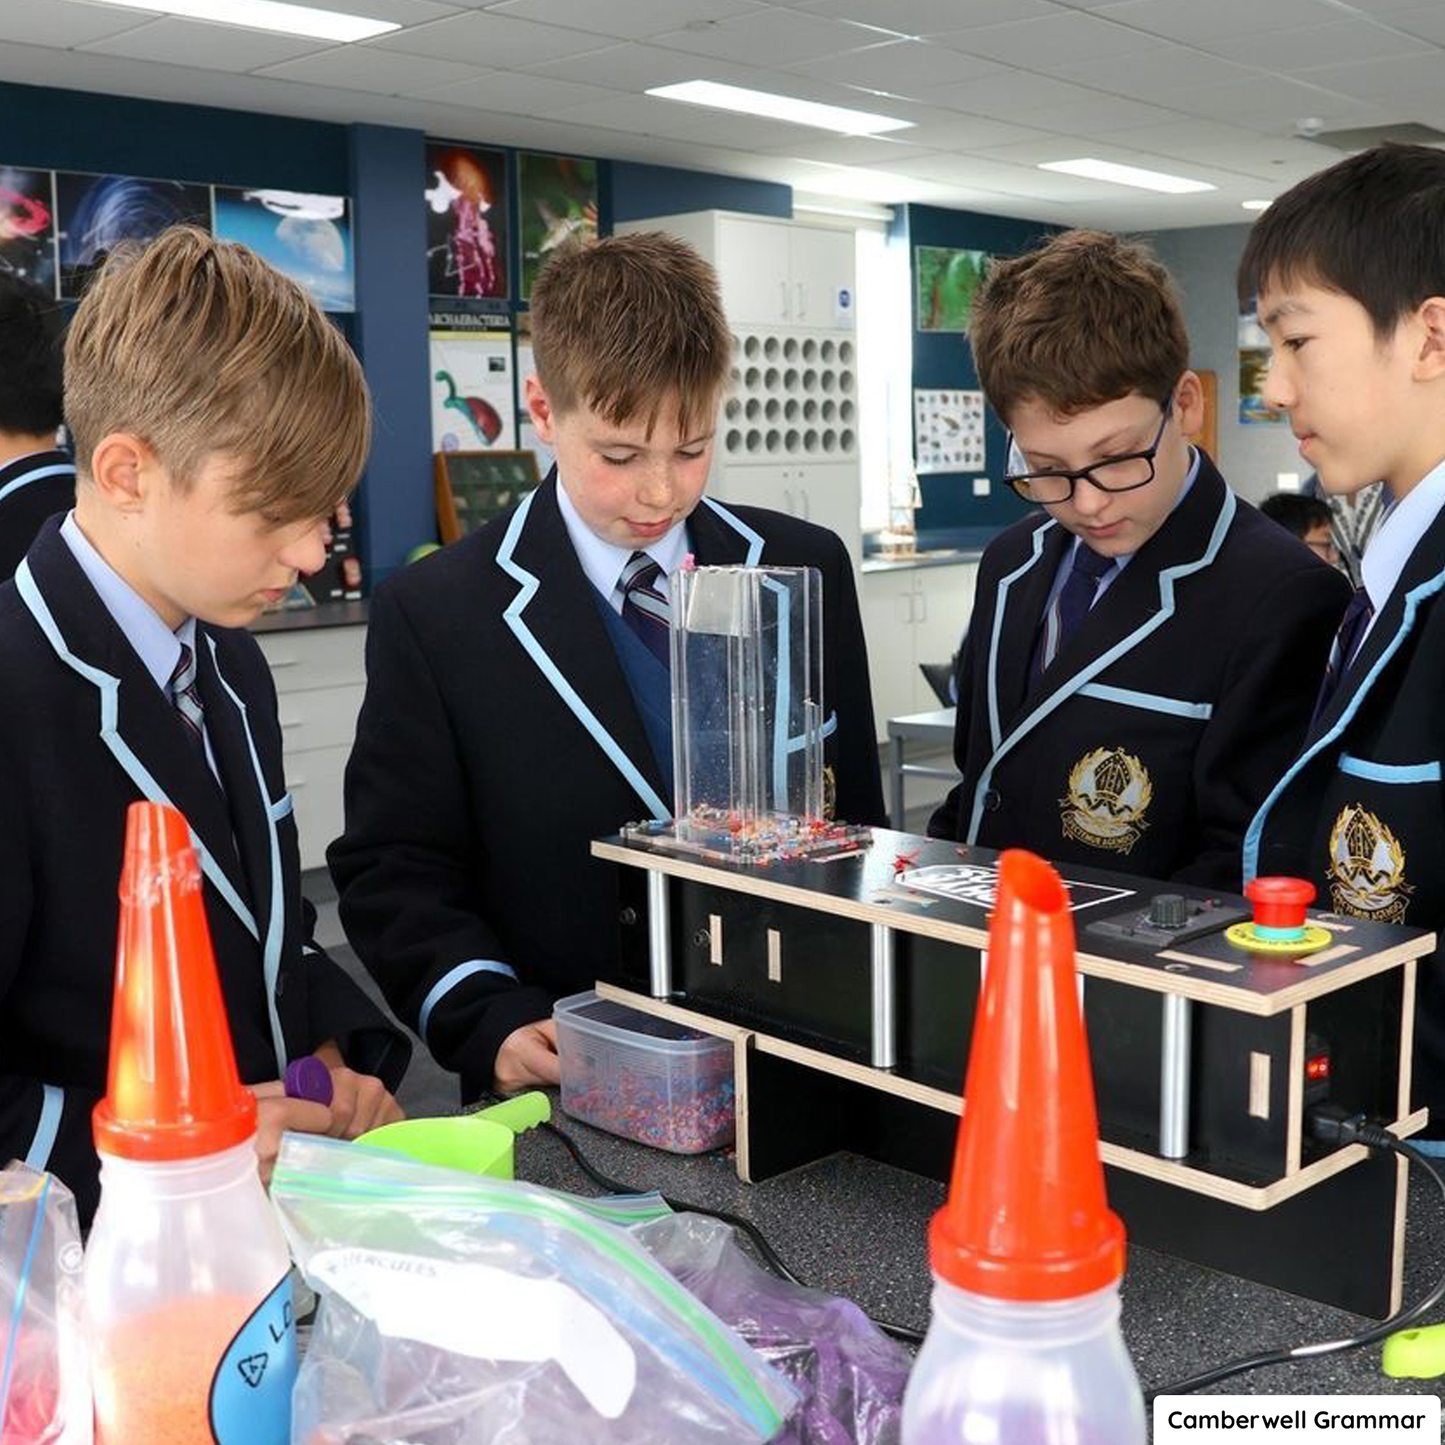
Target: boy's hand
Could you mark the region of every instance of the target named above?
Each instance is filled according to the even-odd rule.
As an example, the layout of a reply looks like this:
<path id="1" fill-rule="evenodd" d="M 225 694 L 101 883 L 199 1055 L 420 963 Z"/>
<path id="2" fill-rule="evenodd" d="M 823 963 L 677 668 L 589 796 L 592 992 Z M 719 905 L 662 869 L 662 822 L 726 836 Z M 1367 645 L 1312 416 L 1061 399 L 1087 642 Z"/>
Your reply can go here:
<path id="1" fill-rule="evenodd" d="M 283 1081 L 276 1080 L 248 1086 L 256 1099 L 257 1111 L 256 1149 L 263 1185 L 269 1186 L 283 1132 L 288 1130 L 297 1132 L 327 1134 L 332 1132 L 332 1114 L 330 1109 L 313 1101 L 289 1098 L 285 1095 Z"/>
<path id="2" fill-rule="evenodd" d="M 333 1099 L 330 1107 L 331 1125 L 326 1132 L 337 1138 L 354 1139 L 376 1127 L 405 1118 L 404 1112 L 379 1078 L 354 1072 L 345 1066 L 330 1069 L 333 1088 Z"/>
<path id="3" fill-rule="evenodd" d="M 372 1129 L 405 1118 L 404 1112 L 378 1078 L 354 1072 L 346 1066 L 335 1040 L 330 1040 L 314 1049 L 314 1053 L 329 1068 L 334 1094 L 330 1107 L 332 1123 L 327 1131 L 332 1137 L 354 1139 Z"/>
<path id="4" fill-rule="evenodd" d="M 498 1051 L 494 1065 L 494 1088 L 498 1093 L 508 1094 L 539 1086 L 557 1085 L 560 1081 L 560 1075 L 555 1022 L 550 1019 L 523 1026 L 509 1034 Z"/>

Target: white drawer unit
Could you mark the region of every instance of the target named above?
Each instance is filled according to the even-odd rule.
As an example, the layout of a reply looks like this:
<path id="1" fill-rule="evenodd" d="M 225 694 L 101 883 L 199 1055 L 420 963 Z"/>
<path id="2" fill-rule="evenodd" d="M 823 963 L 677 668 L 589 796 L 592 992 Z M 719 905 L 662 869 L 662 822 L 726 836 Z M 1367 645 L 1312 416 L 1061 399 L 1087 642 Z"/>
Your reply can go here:
<path id="1" fill-rule="evenodd" d="M 287 784 L 293 797 L 302 869 L 324 868 L 326 847 L 341 833 L 343 823 L 342 778 L 354 738 L 365 686 L 365 627 L 358 624 L 259 634 L 257 639 L 269 664 L 277 690 Z"/>

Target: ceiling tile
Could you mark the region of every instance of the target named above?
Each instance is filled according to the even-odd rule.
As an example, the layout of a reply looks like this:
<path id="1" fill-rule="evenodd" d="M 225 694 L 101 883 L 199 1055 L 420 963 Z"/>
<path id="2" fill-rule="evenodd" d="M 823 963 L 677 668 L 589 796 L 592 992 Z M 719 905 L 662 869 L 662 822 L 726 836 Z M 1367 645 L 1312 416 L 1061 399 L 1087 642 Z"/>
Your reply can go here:
<path id="1" fill-rule="evenodd" d="M 414 56 L 363 44 L 352 44 L 264 68 L 259 73 L 272 78 L 393 95 L 407 94 L 427 87 L 465 79 L 482 73 L 479 67 L 431 57 Z"/>
<path id="2" fill-rule="evenodd" d="M 388 49 L 499 68 L 519 68 L 554 59 L 609 48 L 609 39 L 578 30 L 565 30 L 487 13 L 469 12 L 379 38 L 374 44 Z"/>
<path id="3" fill-rule="evenodd" d="M 467 6 L 467 0 L 415 0 L 305 0 L 311 7 L 350 13 L 364 12 L 367 16 L 377 19 L 394 21 L 404 26 L 419 24 L 459 13 Z"/>
<path id="4" fill-rule="evenodd" d="M 836 164 L 870 166 L 925 153 L 929 148 L 883 137 L 837 136 L 805 140 L 801 138 L 769 149 L 771 153 Z M 902 138 L 912 133 L 906 131 L 894 133 Z"/>
<path id="5" fill-rule="evenodd" d="M 1222 123 L 1196 119 L 1115 132 L 1109 140 L 1180 160 L 1221 167 L 1263 180 L 1289 183 L 1331 164 L 1339 155 L 1338 151 L 1284 134 L 1269 135 Z"/>
<path id="6" fill-rule="evenodd" d="M 1326 0 L 1196 0 L 1121 0 L 1092 10 L 1094 14 L 1160 36 L 1190 44 L 1200 44 L 1222 35 L 1258 34 L 1314 24 L 1323 24 L 1339 19 L 1341 12 Z"/>
<path id="7" fill-rule="evenodd" d="M 1167 103 L 1173 93 L 1183 87 L 1213 85 L 1248 79 L 1258 72 L 1247 67 L 1185 46 L 1166 44 L 1137 56 L 1033 63 L 1028 67 L 1105 91 L 1147 101 Z"/>
<path id="8" fill-rule="evenodd" d="M 887 36 L 855 24 L 777 8 L 696 28 L 677 29 L 652 37 L 655 43 L 681 51 L 754 64 L 762 57 L 771 66 L 786 66 L 863 47 Z"/>
<path id="9" fill-rule="evenodd" d="M 1412 0 L 1412 8 L 1403 10 L 1399 13 L 1380 17 L 1390 26 L 1436 44 L 1445 45 L 1445 8 L 1437 4 L 1427 8 L 1419 8 L 1418 0 Z"/>
<path id="10" fill-rule="evenodd" d="M 641 44 L 616 44 L 587 53 L 559 58 L 525 67 L 528 71 L 632 93 L 693 78 L 724 79 L 737 68 L 729 63 Z"/>
<path id="11" fill-rule="evenodd" d="M 506 0 L 490 6 L 489 13 L 562 26 L 582 26 L 590 31 L 624 39 L 639 39 L 674 30 L 691 22 L 726 19 L 766 8 L 759 0 L 606 0 L 605 4 L 579 5 L 577 0 Z"/>
<path id="12" fill-rule="evenodd" d="M 938 42 L 971 54 L 1030 69 L 1040 68 L 1034 62 L 1100 59 L 1139 54 L 1164 44 L 1159 38 L 1139 30 L 1090 15 L 1062 12 L 1053 16 L 948 32 L 935 37 Z"/>
<path id="13" fill-rule="evenodd" d="M 1030 118 L 1045 129 L 1081 137 L 1108 135 L 1119 130 L 1152 123 L 1166 123 L 1178 118 L 1175 112 L 1123 97 L 1100 95 L 1091 100 L 1056 108 L 1042 108 L 1032 113 Z"/>
<path id="14" fill-rule="evenodd" d="M 1182 88 L 1171 97 L 1170 105 L 1175 110 L 1239 124 L 1291 133 L 1296 119 L 1309 116 L 1320 117 L 1328 128 L 1345 125 L 1382 123 L 1391 118 L 1365 102 L 1321 83 L 1308 85 L 1282 76 L 1261 74 L 1253 79 L 1208 87 Z M 1310 72 L 1311 81 L 1324 73 Z M 1435 86 L 1439 84 L 1437 66 Z"/>
<path id="15" fill-rule="evenodd" d="M 1035 110 L 1096 100 L 1099 92 L 1048 76 L 1010 69 L 977 79 L 918 89 L 918 98 L 926 103 L 966 111 L 973 114 L 1031 124 Z"/>
<path id="16" fill-rule="evenodd" d="M 889 41 L 843 54 L 788 67 L 791 71 L 823 80 L 904 95 L 914 94 L 920 87 L 953 82 L 999 72 L 1002 68 L 992 61 L 975 59 L 940 45 L 913 40 Z"/>
<path id="17" fill-rule="evenodd" d="M 977 25 L 984 25 L 1059 12 L 1060 7 L 1049 0 L 883 0 L 794 0 L 795 7 L 816 14 L 880 25 L 915 36 L 927 36 Z"/>
<path id="18" fill-rule="evenodd" d="M 1333 64 L 1419 54 L 1422 45 L 1418 39 L 1389 28 L 1363 21 L 1347 20 L 1339 23 L 1309 26 L 1257 36 L 1230 36 L 1206 43 L 1205 48 L 1213 54 L 1281 72 L 1296 72 Z"/>
<path id="19" fill-rule="evenodd" d="M 678 104 L 678 118 L 667 133 L 680 139 L 696 139 L 739 149 L 753 150 L 776 154 L 796 144 L 804 144 L 826 138 L 830 133 L 819 128 L 765 118 L 731 114 Z"/>
<path id="20" fill-rule="evenodd" d="M 1023 142 L 1032 139 L 1052 138 L 1042 129 L 972 115 L 967 115 L 938 110 L 933 113 L 933 118 L 922 121 L 906 131 L 894 133 L 909 144 L 936 150 L 959 151 L 976 151 L 989 146 Z"/>
<path id="21" fill-rule="evenodd" d="M 43 46 L 70 47 L 111 36 L 152 23 L 154 17 L 138 12 L 59 0 L 47 0 L 42 4 L 6 3 L 0 6 L 0 41 Z"/>
<path id="22" fill-rule="evenodd" d="M 1443 65 L 1441 55 L 1432 49 L 1422 54 L 1385 60 L 1366 60 L 1314 69 L 1296 78 L 1362 100 L 1375 102 L 1394 112 L 1396 120 L 1405 118 L 1413 100 L 1437 101 L 1441 91 Z M 1325 115 L 1323 110 L 1299 113 Z"/>
<path id="23" fill-rule="evenodd" d="M 574 106 L 612 99 L 611 94 L 603 89 L 526 73 L 497 70 L 441 85 L 410 88 L 405 92 L 416 97 L 450 104 L 473 106 L 494 112 L 546 118 Z"/>
<path id="24" fill-rule="evenodd" d="M 615 97 L 558 110 L 558 118 L 569 123 L 584 125 L 593 124 L 604 128 L 656 135 L 670 135 L 675 132 L 681 107 L 678 103 L 646 95 L 619 95 Z"/>
<path id="25" fill-rule="evenodd" d="M 335 42 L 271 33 L 165 16 L 143 26 L 78 47 L 88 52 L 122 56 L 141 60 L 238 73 L 333 48 Z"/>

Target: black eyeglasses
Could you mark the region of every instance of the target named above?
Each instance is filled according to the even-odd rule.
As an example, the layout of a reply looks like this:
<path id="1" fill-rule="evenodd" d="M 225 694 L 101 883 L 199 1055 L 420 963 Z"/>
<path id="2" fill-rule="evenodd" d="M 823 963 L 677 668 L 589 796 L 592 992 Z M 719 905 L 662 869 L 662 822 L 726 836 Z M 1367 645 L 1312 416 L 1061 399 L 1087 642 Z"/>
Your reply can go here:
<path id="1" fill-rule="evenodd" d="M 1172 413 L 1172 397 L 1161 404 L 1163 415 L 1152 444 L 1145 450 L 1106 458 L 1080 470 L 1052 469 L 1030 472 L 1006 473 L 1003 480 L 1025 501 L 1042 505 L 1059 503 L 1070 499 L 1079 480 L 1087 478 L 1096 488 L 1106 492 L 1123 492 L 1145 486 L 1155 478 L 1155 458 Z M 1025 461 L 1010 432 L 1007 438 L 1007 458 L 1010 463 Z"/>

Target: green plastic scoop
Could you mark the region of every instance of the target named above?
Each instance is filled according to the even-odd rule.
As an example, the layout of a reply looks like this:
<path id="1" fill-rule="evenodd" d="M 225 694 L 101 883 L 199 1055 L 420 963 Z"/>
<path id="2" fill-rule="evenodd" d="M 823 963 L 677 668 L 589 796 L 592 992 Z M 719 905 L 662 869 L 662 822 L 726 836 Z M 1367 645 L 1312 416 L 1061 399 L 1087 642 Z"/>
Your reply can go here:
<path id="1" fill-rule="evenodd" d="M 506 1179 L 514 1178 L 513 1158 L 515 1135 L 551 1118 L 550 1102 L 545 1093 L 533 1090 L 472 1114 L 402 1120 L 371 1130 L 355 1142 L 396 1152 L 428 1164 Z"/>

